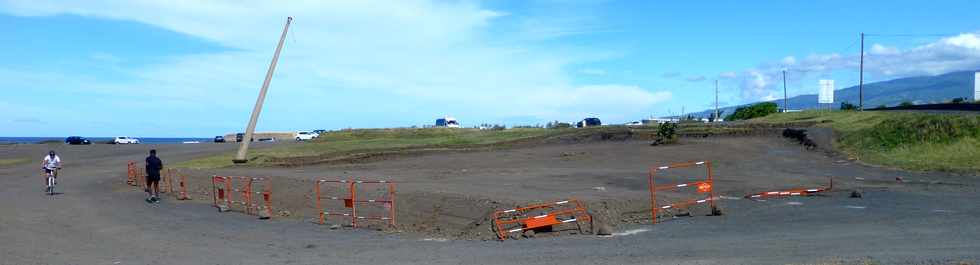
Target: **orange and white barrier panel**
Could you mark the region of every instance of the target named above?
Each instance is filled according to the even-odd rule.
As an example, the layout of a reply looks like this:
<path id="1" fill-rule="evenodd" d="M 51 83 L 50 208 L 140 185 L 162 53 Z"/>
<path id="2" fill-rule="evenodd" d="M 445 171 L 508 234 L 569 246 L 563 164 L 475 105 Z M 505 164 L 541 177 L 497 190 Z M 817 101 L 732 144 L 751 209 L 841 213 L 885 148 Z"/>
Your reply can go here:
<path id="1" fill-rule="evenodd" d="M 592 220 L 591 216 L 587 211 L 585 207 L 579 200 L 572 199 L 562 201 L 533 205 L 511 209 L 495 211 L 492 216 L 494 228 L 500 240 L 505 240 L 509 234 L 545 228 L 552 229 L 560 225 L 574 223 L 579 231 L 582 232 L 582 223 L 588 223 L 591 230 Z"/>
<path id="2" fill-rule="evenodd" d="M 243 212 L 250 215 L 257 215 L 262 219 L 267 219 L 272 216 L 271 193 L 271 180 L 264 178 L 260 178 L 237 176 L 212 176 L 212 185 L 213 205 L 221 211 L 225 211 L 232 210 L 236 206 L 240 206 Z M 261 186 L 258 190 L 254 189 L 255 186 Z"/>
<path id="3" fill-rule="evenodd" d="M 319 214 L 319 224 L 325 224 L 330 216 L 337 216 L 342 219 L 349 219 L 348 225 L 357 229 L 359 221 L 381 221 L 390 226 L 395 226 L 395 183 L 390 181 L 336 180 L 322 180 L 315 180 L 314 188 L 315 200 L 315 206 Z M 375 187 L 375 192 L 365 192 L 366 187 Z"/>
<path id="4" fill-rule="evenodd" d="M 162 177 L 163 179 L 161 185 L 161 192 L 164 193 L 173 194 L 177 200 L 189 200 L 190 198 L 187 191 L 187 179 L 186 175 L 182 174 L 178 171 L 173 169 L 167 169 Z"/>
<path id="5" fill-rule="evenodd" d="M 716 209 L 715 200 L 713 193 L 713 179 L 711 165 L 710 161 L 698 161 L 685 163 L 673 164 L 665 166 L 651 167 L 648 177 L 651 206 L 651 217 L 653 223 L 658 223 L 658 212 L 678 208 L 687 208 L 693 205 L 708 203 L 713 213 Z M 705 169 L 703 177 L 694 177 L 694 181 L 668 184 L 657 184 L 656 179 L 658 172 L 661 172 L 673 169 L 690 168 L 696 167 L 702 167 Z M 694 198 L 680 201 L 665 205 L 658 205 L 657 198 L 657 193 L 670 190 L 689 190 L 693 188 L 699 194 L 705 194 L 705 196 L 693 196 Z"/>
<path id="6" fill-rule="evenodd" d="M 785 190 L 771 191 L 746 195 L 745 198 L 752 199 L 762 199 L 774 197 L 799 196 L 809 196 L 818 193 L 831 190 L 833 187 L 833 179 L 831 178 L 828 186 L 824 187 L 810 188 L 801 188 Z"/>

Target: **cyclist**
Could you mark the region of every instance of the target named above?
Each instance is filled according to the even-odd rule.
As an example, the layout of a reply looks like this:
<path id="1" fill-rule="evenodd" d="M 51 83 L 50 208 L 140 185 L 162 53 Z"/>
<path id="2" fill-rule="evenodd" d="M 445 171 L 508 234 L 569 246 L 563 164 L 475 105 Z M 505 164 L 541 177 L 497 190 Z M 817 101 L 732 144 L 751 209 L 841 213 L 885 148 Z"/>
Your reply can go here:
<path id="1" fill-rule="evenodd" d="M 43 169 L 45 173 L 45 186 L 47 186 L 47 174 L 52 174 L 56 181 L 58 169 L 61 169 L 61 160 L 59 156 L 57 156 L 54 150 L 51 150 L 43 159 L 41 164 Z"/>

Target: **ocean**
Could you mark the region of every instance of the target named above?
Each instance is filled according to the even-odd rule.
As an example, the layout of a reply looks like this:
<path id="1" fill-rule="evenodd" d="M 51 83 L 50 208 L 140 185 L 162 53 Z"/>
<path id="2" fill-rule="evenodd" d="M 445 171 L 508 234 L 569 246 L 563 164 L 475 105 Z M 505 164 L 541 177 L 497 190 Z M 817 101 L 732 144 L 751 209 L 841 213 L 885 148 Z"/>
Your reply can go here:
<path id="1" fill-rule="evenodd" d="M 0 144 L 37 144 L 42 142 L 53 141 L 61 143 L 64 143 L 66 137 L 0 137 Z M 142 144 L 182 144 L 185 142 L 191 142 L 196 141 L 202 143 L 209 143 L 213 142 L 213 138 L 151 138 L 138 138 Z M 94 144 L 104 144 L 112 141 L 115 137 L 88 137 L 86 138 Z"/>

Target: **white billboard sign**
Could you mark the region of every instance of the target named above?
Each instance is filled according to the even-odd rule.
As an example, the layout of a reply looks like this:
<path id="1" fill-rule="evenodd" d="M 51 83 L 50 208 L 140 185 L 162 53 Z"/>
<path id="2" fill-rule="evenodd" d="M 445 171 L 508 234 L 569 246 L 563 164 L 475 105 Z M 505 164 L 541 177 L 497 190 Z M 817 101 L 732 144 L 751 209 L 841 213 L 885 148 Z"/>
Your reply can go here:
<path id="1" fill-rule="evenodd" d="M 974 87 L 975 85 L 974 92 L 974 101 L 980 101 L 980 72 L 975 72 L 975 80 Z"/>
<path id="2" fill-rule="evenodd" d="M 818 99 L 818 103 L 823 104 L 829 104 L 834 102 L 834 80 L 819 80 L 820 88 Z"/>

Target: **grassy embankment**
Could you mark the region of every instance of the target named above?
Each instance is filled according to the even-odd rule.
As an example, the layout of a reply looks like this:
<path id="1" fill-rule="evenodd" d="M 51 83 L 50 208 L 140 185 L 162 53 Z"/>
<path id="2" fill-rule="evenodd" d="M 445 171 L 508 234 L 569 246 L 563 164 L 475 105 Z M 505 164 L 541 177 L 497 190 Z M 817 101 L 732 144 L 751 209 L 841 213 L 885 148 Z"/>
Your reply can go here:
<path id="1" fill-rule="evenodd" d="M 862 112 L 850 111 L 803 111 L 805 112 L 782 113 L 755 119 L 749 122 L 776 123 L 801 122 L 811 121 L 818 122 L 817 126 L 832 128 L 839 135 L 835 147 L 852 157 L 868 163 L 911 170 L 930 170 L 969 173 L 980 172 L 980 115 L 959 115 L 869 111 Z"/>
<path id="2" fill-rule="evenodd" d="M 316 141 L 262 149 L 254 149 L 249 152 L 250 165 L 257 166 L 266 166 L 274 164 L 269 160 L 294 157 L 329 156 L 333 155 L 340 156 L 345 154 L 377 152 L 392 150 L 439 148 L 453 149 L 496 144 L 525 139 L 549 137 L 572 133 L 577 129 L 560 129 L 524 128 L 501 130 L 457 129 L 439 128 L 412 129 L 360 129 L 329 132 L 321 135 Z M 232 166 L 233 153 L 219 155 L 180 163 L 174 167 L 195 168 L 216 168 Z"/>

